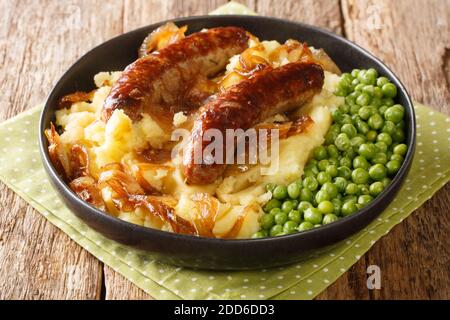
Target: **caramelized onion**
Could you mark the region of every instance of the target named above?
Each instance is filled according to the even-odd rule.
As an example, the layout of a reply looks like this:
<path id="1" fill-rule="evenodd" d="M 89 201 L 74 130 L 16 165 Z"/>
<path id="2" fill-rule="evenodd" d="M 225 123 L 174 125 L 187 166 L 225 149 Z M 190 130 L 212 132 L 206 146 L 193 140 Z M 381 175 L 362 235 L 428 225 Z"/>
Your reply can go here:
<path id="1" fill-rule="evenodd" d="M 59 134 L 56 131 L 55 127 L 53 123 L 50 124 L 50 129 L 46 129 L 44 132 L 48 140 L 49 144 L 48 149 L 50 158 L 58 173 L 60 173 L 66 181 L 72 176 L 70 161 L 69 157 L 61 142 Z"/>
<path id="2" fill-rule="evenodd" d="M 187 25 L 179 28 L 172 22 L 168 22 L 150 33 L 144 40 L 138 52 L 139 53 L 139 57 L 143 57 L 147 55 L 156 50 L 159 50 L 164 47 L 173 43 L 178 40 L 183 39 L 187 30 Z"/>
<path id="3" fill-rule="evenodd" d="M 96 90 L 94 90 L 90 92 L 86 92 L 78 91 L 74 93 L 63 96 L 60 100 L 58 106 L 58 108 L 65 108 L 70 107 L 73 103 L 82 102 L 88 102 L 92 101 L 94 94 Z"/>
<path id="4" fill-rule="evenodd" d="M 73 180 L 69 185 L 72 190 L 77 194 L 79 198 L 91 204 L 97 208 L 101 210 L 105 210 L 105 204 L 102 198 L 100 191 L 97 184 L 93 178 L 87 176 L 83 176 Z"/>

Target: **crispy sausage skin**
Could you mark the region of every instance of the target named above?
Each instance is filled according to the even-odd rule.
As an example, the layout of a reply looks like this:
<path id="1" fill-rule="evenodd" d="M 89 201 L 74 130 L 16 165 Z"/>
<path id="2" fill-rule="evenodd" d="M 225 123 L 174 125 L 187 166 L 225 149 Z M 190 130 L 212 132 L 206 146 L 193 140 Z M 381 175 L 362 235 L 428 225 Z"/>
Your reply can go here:
<path id="1" fill-rule="evenodd" d="M 187 184 L 206 184 L 214 182 L 225 170 L 226 164 L 208 164 L 203 161 L 199 163 L 194 163 L 194 150 L 201 150 L 203 155 L 204 148 L 211 142 L 202 140 L 207 129 L 219 129 L 225 138 L 226 129 L 248 129 L 267 118 L 275 114 L 288 111 L 305 103 L 322 89 L 324 78 L 324 73 L 322 67 L 315 63 L 294 62 L 275 69 L 268 67 L 249 78 L 219 94 L 216 99 L 201 107 L 199 115 L 194 124 L 190 138 L 183 152 L 183 170 Z"/>
<path id="2" fill-rule="evenodd" d="M 213 76 L 225 67 L 231 57 L 243 51 L 248 45 L 248 34 L 244 29 L 236 27 L 219 27 L 195 33 L 145 57 L 140 58 L 126 68 L 121 76 L 112 89 L 104 104 L 103 113 L 103 119 L 107 121 L 115 109 L 122 109 L 133 121 L 141 119 L 143 113 L 152 114 L 153 108 L 161 108 L 172 113 L 183 110 L 183 99 L 190 89 L 200 78 Z"/>

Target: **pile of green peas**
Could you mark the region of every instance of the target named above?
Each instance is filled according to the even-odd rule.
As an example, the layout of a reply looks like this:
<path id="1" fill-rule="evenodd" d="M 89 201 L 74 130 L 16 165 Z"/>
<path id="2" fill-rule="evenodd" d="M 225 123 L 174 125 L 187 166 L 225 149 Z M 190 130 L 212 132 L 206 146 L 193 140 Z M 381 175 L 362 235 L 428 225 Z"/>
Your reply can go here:
<path id="1" fill-rule="evenodd" d="M 265 188 L 272 193 L 272 197 L 263 208 L 265 213 L 261 218 L 261 228 L 252 238 L 284 235 L 303 231 L 331 223 L 352 214 L 366 206 L 390 184 L 392 178 L 400 169 L 407 151 L 407 145 L 403 143 L 405 139 L 404 107 L 394 102 L 398 88 L 385 77 L 379 76 L 375 69 L 360 70 L 355 68 L 351 73 L 343 73 L 334 95 L 345 97 L 345 103 L 332 112 L 333 122 L 325 137 L 325 143 L 315 149 L 311 158 L 306 164 L 302 178 L 286 186 L 282 185 L 268 184 Z"/>

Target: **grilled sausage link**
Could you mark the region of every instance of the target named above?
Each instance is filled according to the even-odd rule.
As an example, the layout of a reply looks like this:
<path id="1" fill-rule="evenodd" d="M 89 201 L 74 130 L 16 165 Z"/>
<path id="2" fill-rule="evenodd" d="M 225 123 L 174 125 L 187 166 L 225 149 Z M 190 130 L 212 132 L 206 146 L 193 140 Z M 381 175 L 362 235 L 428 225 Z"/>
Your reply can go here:
<path id="1" fill-rule="evenodd" d="M 140 58 L 126 68 L 119 79 L 113 87 L 105 102 L 103 109 L 103 119 L 107 121 L 115 109 L 121 109 L 133 120 L 138 120 L 142 117 L 142 113 L 152 114 L 152 110 L 155 106 L 162 107 L 166 111 L 177 112 L 182 110 L 183 98 L 191 86 L 197 82 L 199 78 L 213 76 L 225 67 L 231 57 L 243 51 L 248 45 L 248 34 L 244 29 L 236 27 L 221 27 L 195 33 L 145 57 Z"/>
<path id="2" fill-rule="evenodd" d="M 218 129 L 223 135 L 223 141 L 226 141 L 225 137 L 226 129 L 247 129 L 275 114 L 288 111 L 305 103 L 322 89 L 324 78 L 324 73 L 322 67 L 313 63 L 294 62 L 275 69 L 269 67 L 255 74 L 251 77 L 219 94 L 216 99 L 202 107 L 191 132 L 191 136 L 184 150 L 183 157 L 184 173 L 186 182 L 190 184 L 207 184 L 213 182 L 225 172 L 226 164 L 209 164 L 202 159 L 200 163 L 195 163 L 195 152 L 201 151 L 201 157 L 203 157 L 203 151 L 210 142 L 203 140 L 205 132 L 209 129 Z M 224 147 L 223 154 L 227 152 Z"/>

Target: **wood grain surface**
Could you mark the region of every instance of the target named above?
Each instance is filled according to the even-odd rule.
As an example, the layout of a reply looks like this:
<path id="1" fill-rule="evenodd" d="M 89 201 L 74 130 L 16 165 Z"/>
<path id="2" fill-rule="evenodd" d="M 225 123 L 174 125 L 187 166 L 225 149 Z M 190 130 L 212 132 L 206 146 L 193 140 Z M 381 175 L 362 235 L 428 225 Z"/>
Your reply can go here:
<path id="1" fill-rule="evenodd" d="M 0 62 L 0 120 L 7 119 L 41 102 L 64 70 L 89 49 L 114 36 L 148 24 L 175 17 L 206 14 L 227 0 L 168 1 L 126 0 L 105 1 L 87 0 L 52 1 L 48 0 L 0 0 Z M 413 98 L 428 104 L 445 113 L 450 115 L 450 0 L 359 0 L 277 0 L 249 0 L 241 1 L 261 15 L 274 16 L 317 25 L 343 35 L 367 49 L 383 60 L 403 81 Z M 0 282 L 0 299 L 151 299 L 151 297 L 85 251 L 47 221 L 4 185 L 0 184 Z M 380 241 L 346 273 L 320 295 L 318 299 L 449 299 L 449 277 L 450 188 L 448 184 L 430 200 Z M 379 265 L 382 272 L 382 289 L 371 291 L 366 288 L 366 267 L 373 264 Z"/>

